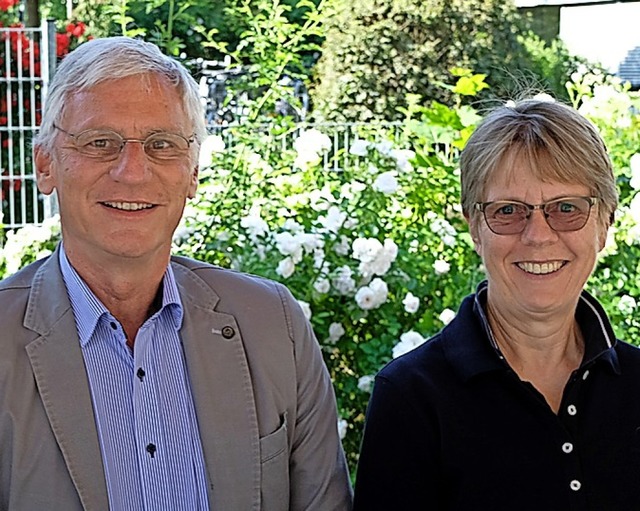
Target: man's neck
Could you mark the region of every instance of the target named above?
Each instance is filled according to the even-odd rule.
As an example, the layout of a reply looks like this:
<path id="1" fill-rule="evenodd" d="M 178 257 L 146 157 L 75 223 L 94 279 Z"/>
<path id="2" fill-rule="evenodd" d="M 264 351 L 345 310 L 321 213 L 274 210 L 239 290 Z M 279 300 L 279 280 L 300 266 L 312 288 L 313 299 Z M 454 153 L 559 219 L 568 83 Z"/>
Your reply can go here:
<path id="1" fill-rule="evenodd" d="M 132 346 L 139 329 L 146 320 L 159 310 L 162 304 L 162 282 L 169 260 L 168 254 L 164 259 L 155 261 L 119 258 L 114 257 L 101 264 L 94 264 L 92 260 L 82 257 L 73 251 L 69 252 L 65 247 L 66 255 L 74 269 L 94 294 L 120 323 L 124 329 L 128 339 Z"/>

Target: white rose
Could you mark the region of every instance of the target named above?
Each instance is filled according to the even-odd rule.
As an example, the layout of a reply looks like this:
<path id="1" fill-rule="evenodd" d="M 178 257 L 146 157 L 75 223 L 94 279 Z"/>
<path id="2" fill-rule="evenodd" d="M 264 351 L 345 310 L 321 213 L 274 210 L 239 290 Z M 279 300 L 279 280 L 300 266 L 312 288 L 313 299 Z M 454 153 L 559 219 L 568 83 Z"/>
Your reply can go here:
<path id="1" fill-rule="evenodd" d="M 394 359 L 412 350 L 427 341 L 424 337 L 418 333 L 414 331 L 408 331 L 410 332 L 403 333 L 400 337 L 400 341 L 393 347 L 392 351 L 392 355 Z"/>
<path id="2" fill-rule="evenodd" d="M 408 292 L 402 302 L 404 306 L 406 312 L 413 314 L 418 310 L 420 303 L 420 299 L 412 294 L 411 292 Z"/>
<path id="3" fill-rule="evenodd" d="M 343 419 L 339 419 L 337 425 L 338 429 L 339 437 L 341 440 L 345 438 L 348 428 L 348 423 L 347 421 Z"/>
<path id="4" fill-rule="evenodd" d="M 619 304 L 618 302 L 618 307 L 623 313 L 628 314 L 632 314 L 637 305 L 636 300 L 632 297 L 628 295 L 625 295 L 620 298 Z"/>
<path id="5" fill-rule="evenodd" d="M 385 140 L 376 144 L 375 143 L 375 147 L 381 154 L 385 155 L 389 155 L 391 152 L 393 148 L 393 144 L 390 140 Z"/>
<path id="6" fill-rule="evenodd" d="M 438 260 L 434 262 L 434 270 L 437 275 L 440 275 L 448 273 L 450 269 L 450 264 L 447 262 L 441 259 Z"/>
<path id="7" fill-rule="evenodd" d="M 373 375 L 366 375 L 359 378 L 358 383 L 357 385 L 360 390 L 364 392 L 371 392 L 375 378 Z"/>
<path id="8" fill-rule="evenodd" d="M 306 302 L 301 300 L 297 300 L 302 310 L 304 315 L 307 320 L 310 320 L 312 316 L 312 312 L 309 303 Z"/>
<path id="9" fill-rule="evenodd" d="M 356 139 L 352 144 L 349 150 L 349 153 L 356 156 L 366 156 L 368 152 L 369 146 L 370 144 L 364 140 Z"/>
<path id="10" fill-rule="evenodd" d="M 278 265 L 276 269 L 276 273 L 280 275 L 285 279 L 291 276 L 295 271 L 295 264 L 291 258 L 292 257 L 287 257 L 281 260 Z"/>
<path id="11" fill-rule="evenodd" d="M 452 321 L 456 314 L 455 311 L 452 310 L 448 308 L 445 308 L 439 316 L 439 320 L 444 324 L 446 325 Z"/>
<path id="12" fill-rule="evenodd" d="M 337 206 L 333 205 L 328 208 L 325 216 L 318 217 L 318 221 L 322 226 L 325 230 L 332 232 L 337 233 L 347 219 L 347 215 L 344 211 L 343 213 Z"/>
<path id="13" fill-rule="evenodd" d="M 635 153 L 630 160 L 630 165 L 631 173 L 630 186 L 635 190 L 640 190 L 640 153 Z"/>
<path id="14" fill-rule="evenodd" d="M 226 146 L 222 138 L 218 135 L 209 135 L 201 144 L 199 152 L 199 167 L 203 168 L 211 166 L 213 154 L 223 152 Z"/>
<path id="15" fill-rule="evenodd" d="M 362 286 L 357 292 L 355 296 L 356 303 L 360 308 L 364 310 L 368 310 L 373 309 L 377 307 L 376 296 L 374 291 L 370 288 L 366 286 Z"/>
<path id="16" fill-rule="evenodd" d="M 298 234 L 297 236 L 285 231 L 274 235 L 277 250 L 283 255 L 292 257 L 293 262 L 299 262 L 302 258 L 302 248 L 301 239 Z"/>
<path id="17" fill-rule="evenodd" d="M 386 194 L 391 194 L 395 193 L 398 189 L 399 185 L 398 181 L 396 177 L 396 173 L 392 171 L 384 172 L 379 174 L 372 185 L 372 188 L 377 191 Z"/>
<path id="18" fill-rule="evenodd" d="M 261 218 L 259 213 L 251 213 L 251 214 L 242 218 L 240 222 L 241 227 L 242 227 L 248 231 L 250 236 L 254 238 L 258 236 L 261 236 L 269 232 L 268 224 Z"/>
<path id="19" fill-rule="evenodd" d="M 334 322 L 329 325 L 329 336 L 327 342 L 334 344 L 345 334 L 345 329 L 341 323 Z"/>
<path id="20" fill-rule="evenodd" d="M 331 283 L 334 288 L 342 295 L 347 295 L 351 293 L 355 290 L 355 281 L 352 277 L 353 273 L 351 269 L 346 265 L 337 269 L 335 276 L 332 278 Z"/>
<path id="21" fill-rule="evenodd" d="M 321 279 L 316 280 L 314 284 L 314 288 L 318 293 L 325 294 L 330 290 L 330 283 L 327 279 L 323 278 L 319 278 Z"/>
<path id="22" fill-rule="evenodd" d="M 366 310 L 376 309 L 386 302 L 388 295 L 388 286 L 382 279 L 376 278 L 367 286 L 363 286 L 356 293 L 355 298 L 356 302 L 361 309 Z"/>

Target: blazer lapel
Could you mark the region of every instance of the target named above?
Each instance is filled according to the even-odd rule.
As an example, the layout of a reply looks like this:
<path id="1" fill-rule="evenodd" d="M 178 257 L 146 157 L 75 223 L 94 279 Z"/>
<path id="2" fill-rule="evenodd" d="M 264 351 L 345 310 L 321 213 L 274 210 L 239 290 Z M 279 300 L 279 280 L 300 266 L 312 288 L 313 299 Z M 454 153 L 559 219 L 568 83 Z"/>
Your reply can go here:
<path id="1" fill-rule="evenodd" d="M 51 426 L 85 510 L 108 510 L 108 498 L 100 448 L 94 420 L 92 402 L 73 314 L 59 268 L 57 251 L 44 263 L 35 275 L 25 317 L 24 326 L 39 333 L 40 337 L 29 343 L 27 349 L 41 398 Z"/>
<path id="2" fill-rule="evenodd" d="M 260 506 L 260 452 L 258 422 L 249 367 L 235 317 L 214 310 L 219 298 L 212 289 L 191 271 L 178 264 L 174 264 L 173 269 L 179 286 L 184 309 L 184 319 L 181 333 L 205 457 L 211 482 L 209 496 L 212 509 L 231 509 L 258 510 Z"/>

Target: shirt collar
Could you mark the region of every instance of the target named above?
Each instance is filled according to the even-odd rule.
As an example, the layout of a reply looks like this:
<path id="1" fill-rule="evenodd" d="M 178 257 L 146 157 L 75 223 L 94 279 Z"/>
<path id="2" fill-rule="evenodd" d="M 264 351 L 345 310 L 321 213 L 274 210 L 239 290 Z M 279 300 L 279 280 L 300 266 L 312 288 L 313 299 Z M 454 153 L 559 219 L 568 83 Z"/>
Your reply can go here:
<path id="1" fill-rule="evenodd" d="M 444 343 L 446 356 L 465 380 L 485 372 L 510 369 L 494 340 L 486 314 L 486 306 L 488 282 L 484 281 L 478 285 L 476 293 L 465 298 L 456 317 L 442 332 L 447 342 Z M 603 309 L 596 299 L 584 290 L 580 296 L 576 311 L 576 319 L 581 329 L 585 344 L 585 351 L 581 368 L 591 367 L 595 362 L 601 362 L 611 368 L 614 373 L 620 374 L 620 368 L 615 350 L 616 340 L 612 327 Z"/>
<path id="2" fill-rule="evenodd" d="M 66 255 L 63 243 L 60 244 L 59 259 L 61 271 L 75 319 L 81 347 L 84 348 L 91 338 L 100 319 L 105 315 L 111 317 L 111 313 L 94 294 L 71 265 Z M 168 265 L 162 280 L 163 290 L 162 307 L 152 318 L 161 315 L 169 314 L 173 325 L 176 330 L 180 329 L 183 319 L 183 309 L 178 289 L 172 267 Z"/>

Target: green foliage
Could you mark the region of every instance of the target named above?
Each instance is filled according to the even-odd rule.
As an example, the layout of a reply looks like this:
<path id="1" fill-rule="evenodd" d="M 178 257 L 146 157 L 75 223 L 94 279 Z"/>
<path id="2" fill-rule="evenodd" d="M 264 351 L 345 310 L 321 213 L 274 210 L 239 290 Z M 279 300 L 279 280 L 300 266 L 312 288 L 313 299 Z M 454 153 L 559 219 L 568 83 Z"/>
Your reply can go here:
<path id="1" fill-rule="evenodd" d="M 210 262 L 275 279 L 287 285 L 307 310 L 335 385 L 345 447 L 351 467 L 355 468 L 372 376 L 397 353 L 410 348 L 437 332 L 450 318 L 464 296 L 483 278 L 479 257 L 475 254 L 460 210 L 457 156 L 480 117 L 455 94 L 451 106 L 435 101 L 423 106 L 417 96 L 408 96 L 402 124 L 354 126 L 355 139 L 341 126 L 296 127 L 277 121 L 270 125 L 250 123 L 232 128 L 224 135 L 228 146 L 215 134 L 204 143 L 201 183 L 197 198 L 189 205 L 175 239 L 175 251 Z M 606 247 L 587 288 L 603 302 L 619 337 L 640 345 L 640 199 L 640 96 L 607 75 L 575 73 L 567 89 L 577 108 L 596 123 L 610 149 L 620 189 L 620 207 Z M 43 227 L 26 229 L 10 235 L 0 254 L 0 274 L 7 275 L 51 250 L 60 234 L 55 219 Z M 484 76 L 457 68 L 457 81 L 450 90 L 462 95 L 483 89 Z"/>
<path id="2" fill-rule="evenodd" d="M 447 137 L 438 136 L 439 146 L 433 145 L 433 132 L 417 123 L 391 139 L 393 131 L 385 129 L 367 134 L 363 126 L 358 142 L 334 151 L 336 161 L 350 163 L 336 171 L 325 171 L 322 161 L 331 148 L 331 140 L 319 129 L 288 131 L 286 125 L 275 126 L 276 136 L 244 125 L 233 129 L 233 145 L 215 154 L 211 168 L 203 171 L 199 199 L 190 206 L 178 246 L 181 252 L 226 266 L 280 280 L 309 308 L 311 321 L 322 347 L 336 388 L 341 416 L 347 422 L 348 432 L 344 440 L 351 464 L 355 465 L 371 376 L 392 357 L 392 350 L 404 333 L 420 340 L 437 332 L 450 310 L 456 309 L 460 294 L 471 292 L 478 279 L 478 258 L 472 249 L 457 202 L 458 180 L 453 151 L 448 147 L 462 137 L 457 128 L 450 129 Z M 423 114 L 435 131 L 449 124 L 465 127 L 456 112 L 437 105 Z M 294 137 L 293 147 L 282 138 Z M 416 151 L 406 149 L 411 142 Z"/>
<path id="3" fill-rule="evenodd" d="M 74 16 L 78 19 L 87 20 L 92 34 L 97 37 L 116 35 L 140 36 L 157 44 L 169 55 L 218 60 L 245 43 L 244 35 L 254 27 L 258 20 L 266 31 L 272 23 L 280 23 L 283 17 L 293 27 L 304 24 L 309 11 L 314 10 L 321 0 L 279 0 L 275 2 L 222 0 L 212 2 L 208 0 L 118 0 L 107 2 L 103 0 L 83 0 L 74 7 Z M 280 40 L 277 35 L 271 42 L 276 43 Z M 52 2 L 52 8 L 59 9 L 58 5 Z M 256 12 L 263 14 L 255 18 Z"/>
<path id="4" fill-rule="evenodd" d="M 565 96 L 564 84 L 575 67 L 574 61 L 560 43 L 546 44 L 527 30 L 527 22 L 521 18 L 510 0 L 494 0 L 482 2 L 467 0 L 435 0 L 427 2 L 419 0 L 331 0 L 324 23 L 326 38 L 322 48 L 322 55 L 315 69 L 316 81 L 314 97 L 316 119 L 343 121 L 400 120 L 399 108 L 406 108 L 406 94 L 417 94 L 426 103 L 433 99 L 449 105 L 456 93 L 440 85 L 452 81 L 451 69 L 458 67 L 471 68 L 486 76 L 491 89 L 469 98 L 465 102 L 518 96 L 524 90 L 548 91 L 559 97 Z"/>
<path id="5" fill-rule="evenodd" d="M 215 34 L 200 32 L 209 39 L 202 46 L 214 48 L 221 54 L 231 57 L 232 67 L 242 69 L 239 77 L 227 83 L 227 88 L 230 93 L 229 101 L 235 101 L 246 113 L 250 121 L 264 120 L 274 116 L 277 102 L 284 101 L 296 108 L 300 108 L 299 99 L 295 97 L 291 88 L 280 80 L 286 75 L 292 79 L 306 80 L 309 74 L 309 70 L 303 57 L 319 48 L 314 41 L 320 34 L 319 29 L 321 21 L 322 1 L 317 5 L 309 0 L 299 0 L 293 5 L 280 0 L 243 0 L 240 4 L 225 8 L 224 13 L 228 20 L 239 32 L 239 41 L 233 48 L 226 42 L 218 42 L 214 40 Z M 296 11 L 296 22 L 291 21 L 293 11 Z"/>

